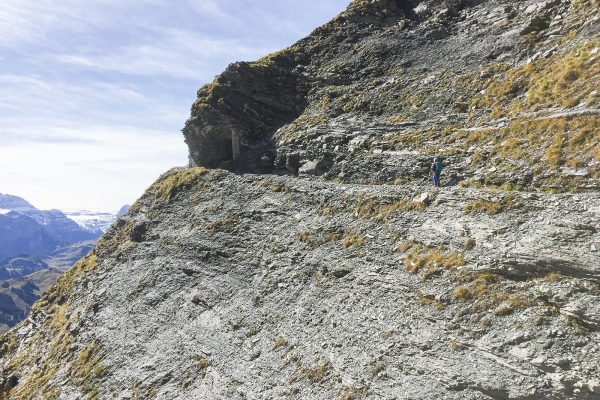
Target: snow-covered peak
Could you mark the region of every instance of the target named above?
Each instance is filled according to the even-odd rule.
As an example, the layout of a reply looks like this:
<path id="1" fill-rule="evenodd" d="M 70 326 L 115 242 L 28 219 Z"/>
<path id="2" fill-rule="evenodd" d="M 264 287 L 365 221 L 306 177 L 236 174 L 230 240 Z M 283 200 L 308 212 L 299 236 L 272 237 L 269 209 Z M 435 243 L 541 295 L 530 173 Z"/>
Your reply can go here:
<path id="1" fill-rule="evenodd" d="M 75 221 L 78 225 L 87 230 L 92 231 L 100 230 L 104 233 L 108 229 L 117 218 L 117 212 L 94 212 L 82 210 L 83 211 L 66 212 L 67 217 Z"/>

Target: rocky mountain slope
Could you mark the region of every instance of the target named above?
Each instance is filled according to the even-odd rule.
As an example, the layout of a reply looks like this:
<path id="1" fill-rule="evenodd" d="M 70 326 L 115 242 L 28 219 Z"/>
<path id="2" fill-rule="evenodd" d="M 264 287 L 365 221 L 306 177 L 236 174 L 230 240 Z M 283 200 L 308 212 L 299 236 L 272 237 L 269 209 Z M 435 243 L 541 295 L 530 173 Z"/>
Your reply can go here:
<path id="1" fill-rule="evenodd" d="M 265 172 L 302 173 L 356 183 L 386 183 L 418 181 L 427 175 L 429 162 L 434 155 L 443 155 L 451 166 L 451 174 L 474 185 L 527 186 L 558 190 L 573 188 L 597 190 L 600 168 L 597 127 L 600 111 L 597 79 L 600 66 L 597 5 L 590 1 L 526 1 L 448 1 L 438 5 L 432 1 L 354 1 L 347 11 L 294 46 L 253 63 L 236 63 L 200 91 L 184 131 L 193 165 Z M 239 161 L 233 163 L 232 132 L 239 137 Z"/>
<path id="2" fill-rule="evenodd" d="M 600 193 L 598 189 L 598 114 L 596 110 L 598 5 L 594 2 L 448 1 L 444 3 L 392 0 L 355 1 L 337 18 L 291 48 L 253 63 L 236 63 L 200 92 L 184 131 L 192 166 L 165 172 L 109 230 L 88 256 L 75 265 L 33 307 L 29 317 L 2 338 L 0 357 L 2 398 L 119 399 L 595 399 L 600 398 Z M 425 182 L 432 156 L 440 154 L 447 166 L 446 187 L 433 189 Z"/>

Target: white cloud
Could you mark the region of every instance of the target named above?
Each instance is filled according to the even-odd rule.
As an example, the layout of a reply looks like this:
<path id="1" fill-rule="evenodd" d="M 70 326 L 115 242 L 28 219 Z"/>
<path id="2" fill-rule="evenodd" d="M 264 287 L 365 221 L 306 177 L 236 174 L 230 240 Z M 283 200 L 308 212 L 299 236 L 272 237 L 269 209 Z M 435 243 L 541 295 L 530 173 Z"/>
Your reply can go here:
<path id="1" fill-rule="evenodd" d="M 138 45 L 120 49 L 116 52 L 111 54 L 82 55 L 76 54 L 56 55 L 57 60 L 66 63 L 75 64 L 92 69 L 103 69 L 116 71 L 127 74 L 152 76 L 159 75 L 166 75 L 178 78 L 188 79 L 209 78 L 208 71 L 212 69 L 208 64 L 217 60 L 253 59 L 274 50 L 270 48 L 264 48 L 259 46 L 251 47 L 234 40 L 221 40 L 206 38 L 197 33 L 172 29 L 162 32 L 162 42 Z"/>
<path id="2" fill-rule="evenodd" d="M 226 18 L 227 14 L 219 7 L 219 3 L 213 0 L 204 0 L 200 2 L 195 0 L 186 0 L 185 3 L 199 15 L 203 15 L 220 18 Z"/>

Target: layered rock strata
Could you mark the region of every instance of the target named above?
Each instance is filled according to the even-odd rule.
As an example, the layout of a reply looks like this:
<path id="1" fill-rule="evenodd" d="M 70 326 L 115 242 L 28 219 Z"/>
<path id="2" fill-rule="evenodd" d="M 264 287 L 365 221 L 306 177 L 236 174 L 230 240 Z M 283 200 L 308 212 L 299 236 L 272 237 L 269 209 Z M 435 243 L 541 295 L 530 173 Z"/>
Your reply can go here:
<path id="1" fill-rule="evenodd" d="M 600 337 L 600 197 L 598 190 L 597 40 L 597 3 L 464 1 L 430 2 L 377 0 L 352 2 L 347 11 L 294 46 L 257 62 L 233 65 L 212 84 L 202 88 L 184 130 L 192 167 L 169 170 L 114 224 L 88 256 L 71 268 L 32 309 L 30 317 L 3 337 L 0 355 L 1 389 L 4 399 L 43 398 L 278 399 L 599 399 Z M 433 190 L 425 181 L 433 155 L 443 156 L 445 187 Z"/>
<path id="2" fill-rule="evenodd" d="M 61 398 L 95 397 L 100 398 L 251 398 L 264 399 L 290 396 L 303 399 L 380 398 L 524 399 L 537 398 L 597 398 L 600 309 L 598 195 L 527 195 L 458 188 L 422 193 L 422 188 L 347 185 L 196 170 L 171 171 L 160 179 L 104 237 L 91 254 L 66 274 L 33 309 L 29 319 L 4 338 L 2 368 L 7 398 L 22 398 L 30 393 Z M 502 207 L 492 213 L 478 203 Z"/>

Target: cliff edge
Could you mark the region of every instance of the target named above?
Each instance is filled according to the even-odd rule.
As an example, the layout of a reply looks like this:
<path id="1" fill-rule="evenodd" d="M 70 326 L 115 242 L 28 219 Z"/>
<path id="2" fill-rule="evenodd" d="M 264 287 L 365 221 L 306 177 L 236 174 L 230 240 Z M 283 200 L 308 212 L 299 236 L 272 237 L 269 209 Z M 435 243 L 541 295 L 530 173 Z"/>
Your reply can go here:
<path id="1" fill-rule="evenodd" d="M 232 65 L 210 85 L 201 88 L 183 133 L 190 149 L 190 167 L 173 169 L 162 175 L 100 240 L 92 252 L 64 275 L 32 309 L 30 317 L 3 336 L 0 350 L 1 398 L 12 399 L 392 399 L 600 399 L 600 252 L 597 84 L 600 19 L 596 2 L 447 1 L 433 2 L 375 0 L 353 2 L 345 12 L 292 47 L 258 61 Z M 433 155 L 443 156 L 445 187 L 433 188 L 424 183 Z"/>

